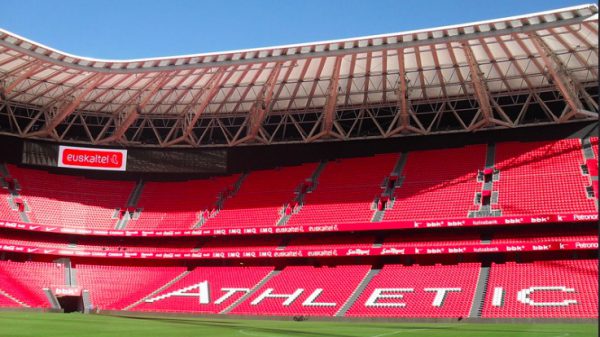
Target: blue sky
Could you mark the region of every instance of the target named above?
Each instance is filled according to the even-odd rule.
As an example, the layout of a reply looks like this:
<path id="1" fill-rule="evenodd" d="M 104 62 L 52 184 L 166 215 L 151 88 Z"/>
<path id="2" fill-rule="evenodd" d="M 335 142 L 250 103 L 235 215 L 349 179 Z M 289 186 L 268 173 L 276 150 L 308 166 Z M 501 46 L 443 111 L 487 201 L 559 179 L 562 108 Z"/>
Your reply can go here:
<path id="1" fill-rule="evenodd" d="M 290 44 L 395 32 L 497 18 L 582 4 L 584 0 L 575 1 L 563 0 L 372 0 L 225 0 L 104 0 L 100 1 L 84 0 L 2 0 L 0 12 L 0 27 L 33 40 L 73 54 L 98 58 L 121 59 L 166 56 Z"/>

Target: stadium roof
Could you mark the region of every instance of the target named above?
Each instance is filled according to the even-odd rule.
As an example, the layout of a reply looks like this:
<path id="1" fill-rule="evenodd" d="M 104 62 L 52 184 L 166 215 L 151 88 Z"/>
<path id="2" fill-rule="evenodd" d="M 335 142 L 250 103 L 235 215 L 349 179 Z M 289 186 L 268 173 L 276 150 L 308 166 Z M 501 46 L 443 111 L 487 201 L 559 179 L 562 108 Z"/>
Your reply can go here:
<path id="1" fill-rule="evenodd" d="M 598 7 L 591 4 L 507 18 L 430 29 L 323 42 L 171 57 L 128 60 L 102 60 L 67 54 L 0 29 L 0 131 L 22 137 L 100 144 L 171 146 L 215 146 L 259 143 L 308 142 L 332 139 L 382 138 L 416 134 L 469 131 L 485 128 L 508 128 L 526 125 L 597 119 L 598 107 L 591 89 L 598 87 Z M 521 106 L 536 105 L 545 117 L 527 118 L 526 111 L 514 114 L 505 100 L 508 96 L 512 101 L 522 99 Z M 447 121 L 445 115 L 452 115 L 453 121 Z"/>

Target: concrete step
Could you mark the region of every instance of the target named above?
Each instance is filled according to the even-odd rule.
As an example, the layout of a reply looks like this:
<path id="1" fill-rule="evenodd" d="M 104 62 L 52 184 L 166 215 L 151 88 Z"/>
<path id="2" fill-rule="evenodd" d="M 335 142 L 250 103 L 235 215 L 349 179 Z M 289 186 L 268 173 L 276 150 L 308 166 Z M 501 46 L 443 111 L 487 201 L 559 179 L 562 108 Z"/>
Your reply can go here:
<path id="1" fill-rule="evenodd" d="M 8 298 L 14 302 L 22 306 L 27 308 L 30 307 L 29 305 L 19 300 L 7 293 L 2 290 L 0 290 L 0 296 L 4 296 Z"/>
<path id="2" fill-rule="evenodd" d="M 481 317 L 481 312 L 483 308 L 483 304 L 486 294 L 487 290 L 487 286 L 489 279 L 490 267 L 482 265 L 480 269 L 476 290 L 469 316 L 470 318 Z"/>
<path id="3" fill-rule="evenodd" d="M 236 307 L 247 299 L 249 298 L 265 284 L 272 278 L 278 275 L 281 271 L 279 270 L 273 270 L 267 275 L 247 293 L 241 297 L 236 301 L 228 307 L 221 311 L 220 314 L 226 314 L 230 312 Z"/>
<path id="4" fill-rule="evenodd" d="M 164 285 L 157 289 L 152 292 L 146 296 L 130 305 L 125 307 L 123 310 L 129 310 L 142 303 L 146 300 L 146 299 L 151 298 L 158 294 L 177 282 L 190 273 L 190 271 L 184 271 L 184 272 L 180 274 Z"/>
<path id="5" fill-rule="evenodd" d="M 368 272 L 348 299 L 341 307 L 338 311 L 334 316 L 340 317 L 345 316 L 346 312 L 350 309 L 355 302 L 366 288 L 370 282 L 382 269 L 377 269 L 373 268 Z"/>

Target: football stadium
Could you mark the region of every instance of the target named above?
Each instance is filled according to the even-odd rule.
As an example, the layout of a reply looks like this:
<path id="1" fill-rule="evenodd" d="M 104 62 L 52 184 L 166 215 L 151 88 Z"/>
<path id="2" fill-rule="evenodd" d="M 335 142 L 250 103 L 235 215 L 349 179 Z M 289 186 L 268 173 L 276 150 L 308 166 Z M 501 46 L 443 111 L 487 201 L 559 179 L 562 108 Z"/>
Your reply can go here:
<path id="1" fill-rule="evenodd" d="M 339 337 L 430 336 L 526 336 L 559 337 L 595 336 L 598 332 L 598 6 L 584 5 L 485 21 L 349 39 L 172 57 L 108 61 L 68 54 L 0 28 L 0 336 L 328 336 Z"/>

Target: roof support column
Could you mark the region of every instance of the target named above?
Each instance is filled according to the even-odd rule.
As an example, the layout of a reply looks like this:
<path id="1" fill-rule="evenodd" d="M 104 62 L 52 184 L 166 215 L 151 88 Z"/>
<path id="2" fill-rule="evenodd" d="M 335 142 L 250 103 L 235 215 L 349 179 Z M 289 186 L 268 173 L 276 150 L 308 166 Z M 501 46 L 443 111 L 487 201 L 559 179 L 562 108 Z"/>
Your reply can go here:
<path id="1" fill-rule="evenodd" d="M 491 97 L 489 91 L 483 78 L 483 74 L 478 66 L 477 61 L 467 41 L 463 41 L 461 44 L 463 50 L 470 70 L 471 83 L 473 87 L 475 96 L 479 105 L 479 111 L 472 121 L 468 128 L 468 132 L 474 130 L 489 126 L 493 124 L 509 127 L 513 127 L 514 126 L 512 122 L 503 111 L 499 111 L 504 120 L 502 121 L 494 118 L 492 104 L 493 99 Z"/>
<path id="2" fill-rule="evenodd" d="M 560 122 L 564 122 L 577 116 L 584 117 L 597 117 L 599 113 L 585 110 L 579 98 L 579 93 L 581 89 L 576 81 L 570 76 L 566 67 L 558 57 L 548 46 L 534 31 L 528 34 L 533 45 L 545 64 L 551 79 L 557 87 L 564 98 L 569 109 L 565 109 L 558 120 Z"/>
<path id="3" fill-rule="evenodd" d="M 261 90 L 257 96 L 257 100 L 253 105 L 250 110 L 248 118 L 248 124 L 246 130 L 246 136 L 233 142 L 232 145 L 236 145 L 247 141 L 257 139 L 261 127 L 266 117 L 270 112 L 272 107 L 272 103 L 275 85 L 280 74 L 283 62 L 277 62 L 271 72 L 267 80 L 261 89 Z M 265 139 L 265 143 L 269 141 Z"/>
<path id="4" fill-rule="evenodd" d="M 50 135 L 58 125 L 74 111 L 78 107 L 81 102 L 90 92 L 98 87 L 106 78 L 104 74 L 97 73 L 97 74 L 90 76 L 88 84 L 83 90 L 62 109 L 50 120 L 46 122 L 46 127 L 38 131 L 33 132 L 25 134 L 27 137 L 38 136 L 43 136 Z M 25 132 L 29 131 L 30 125 Z"/>
<path id="5" fill-rule="evenodd" d="M 423 126 L 410 107 L 410 102 L 408 98 L 408 90 L 405 67 L 404 54 L 404 49 L 399 49 L 398 52 L 399 77 L 398 82 L 398 87 L 396 92 L 398 99 L 397 113 L 385 135 L 387 137 L 395 135 L 404 132 L 413 132 L 422 134 L 426 134 L 427 130 Z M 411 116 L 414 119 L 418 127 L 412 126 L 410 120 Z M 400 120 L 400 124 L 398 127 L 394 128 L 398 123 L 398 119 Z"/>
<path id="6" fill-rule="evenodd" d="M 308 143 L 324 136 L 333 136 L 343 138 L 339 133 L 333 131 L 334 122 L 337 105 L 337 101 L 339 90 L 339 80 L 342 60 L 344 56 L 337 56 L 334 65 L 327 92 L 327 97 L 322 115 L 321 132 L 307 139 Z"/>
<path id="7" fill-rule="evenodd" d="M 117 128 L 111 136 L 99 140 L 97 143 L 102 144 L 121 140 L 127 129 L 131 126 L 141 113 L 145 107 L 159 90 L 171 80 L 169 74 L 158 75 L 158 76 L 142 89 L 139 92 L 136 96 L 137 98 L 142 97 L 144 91 L 151 86 L 150 91 L 142 98 L 138 104 L 128 112 L 123 112 L 123 110 L 116 116 Z"/>

